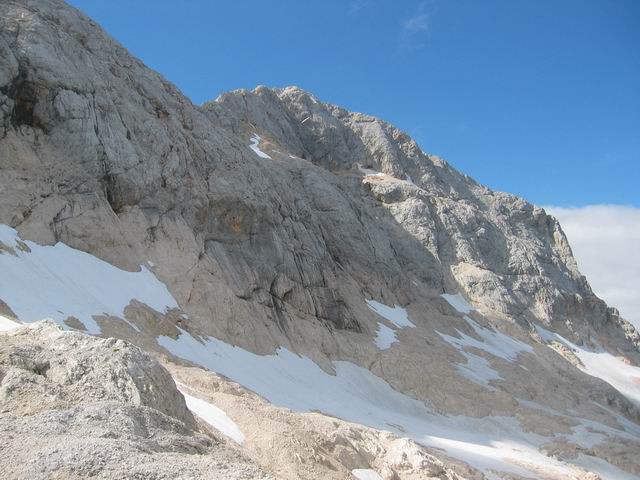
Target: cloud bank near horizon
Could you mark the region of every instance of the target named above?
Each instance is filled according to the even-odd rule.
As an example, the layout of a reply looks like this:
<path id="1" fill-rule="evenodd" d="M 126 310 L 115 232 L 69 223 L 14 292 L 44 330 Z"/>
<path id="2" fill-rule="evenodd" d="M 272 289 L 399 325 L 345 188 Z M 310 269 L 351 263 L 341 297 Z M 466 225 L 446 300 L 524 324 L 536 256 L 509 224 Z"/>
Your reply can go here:
<path id="1" fill-rule="evenodd" d="M 546 211 L 558 219 L 568 239 L 581 272 L 586 276 L 595 293 L 609 305 L 618 308 L 622 316 L 633 324 L 640 330 L 640 208 L 630 206 L 612 205 L 593 205 L 589 206 L 568 208 L 551 206 L 544 207 Z"/>

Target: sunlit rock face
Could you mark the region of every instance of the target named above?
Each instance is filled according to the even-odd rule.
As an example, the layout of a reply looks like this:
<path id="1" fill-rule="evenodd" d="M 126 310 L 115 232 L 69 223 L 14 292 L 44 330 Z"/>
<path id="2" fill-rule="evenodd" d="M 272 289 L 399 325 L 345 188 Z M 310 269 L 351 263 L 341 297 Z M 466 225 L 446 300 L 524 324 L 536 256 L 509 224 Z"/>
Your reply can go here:
<path id="1" fill-rule="evenodd" d="M 128 340 L 157 356 L 171 368 L 200 367 L 218 373 L 252 391 L 272 403 L 268 408 L 246 391 L 227 406 L 243 433 L 240 446 L 262 465 L 287 464 L 287 478 L 344 478 L 370 470 L 384 478 L 478 478 L 482 474 L 548 478 L 622 478 L 639 474 L 638 449 L 640 338 L 632 326 L 594 295 L 578 268 L 559 223 L 542 209 L 512 195 L 489 190 L 434 156 L 424 153 L 410 137 L 382 120 L 328 104 L 295 87 L 232 91 L 200 107 L 192 104 L 170 83 L 138 61 L 90 19 L 58 0 L 0 2 L 0 328 L 51 318 L 63 329 Z M 314 424 L 307 448 L 324 452 L 305 457 L 295 441 L 281 446 L 291 454 L 275 461 L 264 426 L 254 413 L 284 407 L 292 411 L 278 413 L 297 435 L 305 430 L 302 412 L 319 412 L 357 424 L 363 442 L 330 438 L 328 416 Z M 198 404 L 217 392 L 209 388 L 181 387 L 205 417 L 231 425 L 217 410 Z M 185 382 L 203 382 L 198 374 L 188 373 Z"/>

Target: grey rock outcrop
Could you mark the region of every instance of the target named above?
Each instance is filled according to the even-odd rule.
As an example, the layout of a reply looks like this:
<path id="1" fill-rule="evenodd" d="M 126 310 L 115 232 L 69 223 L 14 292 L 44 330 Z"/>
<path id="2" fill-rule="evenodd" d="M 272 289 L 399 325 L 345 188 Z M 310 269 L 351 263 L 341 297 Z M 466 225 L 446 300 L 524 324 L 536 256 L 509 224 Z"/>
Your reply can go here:
<path id="1" fill-rule="evenodd" d="M 54 478 L 138 478 L 151 479 L 188 478 L 272 478 L 251 461 L 222 444 L 220 440 L 201 432 L 169 373 L 146 353 L 122 340 L 94 338 L 80 333 L 64 332 L 52 322 L 46 321 L 0 335 L 0 432 L 2 436 L 2 471 L 5 478 L 45 479 Z"/>
<path id="2" fill-rule="evenodd" d="M 63 332 L 54 322 L 46 321 L 29 328 L 23 328 L 3 338 L 0 348 L 2 375 L 0 395 L 6 408 L 32 414 L 41 409 L 52 408 L 60 402 L 67 404 L 77 404 L 86 400 L 118 402 L 148 407 L 179 420 L 194 429 L 195 423 L 169 373 L 147 354 L 122 340 L 93 338 L 76 332 Z M 30 397 L 22 389 L 41 393 L 28 405 L 24 399 Z M 58 386 L 65 386 L 62 396 L 57 395 Z M 13 397 L 18 399 L 14 405 Z"/>

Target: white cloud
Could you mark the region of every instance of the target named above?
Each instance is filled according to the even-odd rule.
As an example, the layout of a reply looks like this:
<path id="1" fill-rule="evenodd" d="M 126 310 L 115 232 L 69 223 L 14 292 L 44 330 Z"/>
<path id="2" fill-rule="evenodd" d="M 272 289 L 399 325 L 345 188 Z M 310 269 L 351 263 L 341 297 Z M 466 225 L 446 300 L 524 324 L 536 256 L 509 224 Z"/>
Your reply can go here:
<path id="1" fill-rule="evenodd" d="M 546 211 L 558 219 L 568 239 L 581 272 L 586 276 L 596 294 L 606 301 L 608 305 L 618 308 L 622 316 L 640 329 L 640 208 L 628 206 L 606 205 L 595 205 L 577 208 L 545 207 Z"/>
<path id="2" fill-rule="evenodd" d="M 371 1 L 372 0 L 352 0 L 349 5 L 348 12 L 351 15 L 357 15 L 363 10 L 370 5 Z"/>
<path id="3" fill-rule="evenodd" d="M 400 46 L 401 50 L 414 50 L 419 49 L 425 46 L 423 39 L 424 35 L 428 33 L 430 25 L 430 16 L 427 10 L 427 2 L 424 1 L 419 4 L 413 15 L 402 22 L 402 33 L 400 39 Z"/>
<path id="4" fill-rule="evenodd" d="M 406 19 L 403 23 L 403 28 L 408 31 L 413 33 L 422 32 L 426 32 L 428 29 L 428 17 L 426 13 L 424 13 L 422 7 L 413 17 Z"/>

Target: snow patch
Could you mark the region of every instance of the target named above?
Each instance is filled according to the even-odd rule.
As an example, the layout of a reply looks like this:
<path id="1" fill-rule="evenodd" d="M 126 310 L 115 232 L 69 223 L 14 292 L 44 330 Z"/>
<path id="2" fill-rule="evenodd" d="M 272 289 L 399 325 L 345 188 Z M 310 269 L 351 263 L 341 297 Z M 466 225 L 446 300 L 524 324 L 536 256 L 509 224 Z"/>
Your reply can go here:
<path id="1" fill-rule="evenodd" d="M 640 434 L 640 428 L 615 412 L 603 407 L 603 408 L 616 417 L 623 429 L 621 430 L 595 421 L 564 413 L 558 411 L 533 401 L 514 398 L 518 403 L 528 408 L 541 411 L 551 415 L 571 419 L 579 424 L 572 427 L 573 433 L 569 435 L 556 435 L 559 437 L 563 437 L 569 442 L 577 445 L 581 447 L 589 449 L 602 442 L 608 437 L 618 437 L 633 442 L 637 442 Z"/>
<path id="2" fill-rule="evenodd" d="M 462 351 L 461 354 L 464 355 L 467 360 L 467 364 L 457 364 L 457 368 L 462 375 L 475 383 L 483 386 L 491 390 L 496 390 L 488 383 L 492 380 L 501 380 L 502 378 L 497 371 L 491 368 L 489 362 L 484 358 L 469 352 Z"/>
<path id="3" fill-rule="evenodd" d="M 0 332 L 12 330 L 19 327 L 21 325 L 20 324 L 8 318 L 1 315 L 0 316 Z"/>
<path id="4" fill-rule="evenodd" d="M 605 425 L 595 421 L 586 419 L 573 415 L 562 413 L 553 409 L 537 403 L 516 398 L 517 402 L 531 409 L 539 410 L 554 416 L 562 417 L 579 423 L 571 427 L 574 432 L 568 435 L 564 434 L 560 434 L 554 435 L 558 438 L 563 438 L 569 443 L 574 444 L 585 449 L 590 449 L 608 439 L 608 438 L 617 437 L 633 442 L 639 441 L 637 435 L 631 435 L 626 430 L 622 430 Z"/>
<path id="5" fill-rule="evenodd" d="M 375 340 L 374 341 L 376 345 L 379 349 L 384 350 L 388 349 L 391 345 L 397 341 L 396 334 L 394 330 L 386 326 L 381 323 L 378 323 L 378 328 Z"/>
<path id="6" fill-rule="evenodd" d="M 383 173 L 379 172 L 372 169 L 362 167 L 362 166 L 359 162 L 357 165 L 360 172 L 364 174 L 366 178 L 367 177 L 372 176 L 379 177 L 383 177 L 386 175 Z"/>
<path id="7" fill-rule="evenodd" d="M 0 242 L 14 251 L 0 253 L 0 297 L 11 309 L 21 322 L 35 322 L 50 317 L 65 328 L 64 320 L 72 315 L 80 320 L 91 334 L 100 334 L 100 328 L 92 316 L 97 315 L 110 315 L 124 319 L 124 309 L 134 299 L 160 312 L 179 307 L 164 284 L 157 279 L 147 268 L 141 267 L 141 272 L 127 272 L 84 252 L 72 248 L 60 242 L 53 246 L 42 246 L 30 241 L 21 241 L 15 229 L 0 223 Z"/>
<path id="8" fill-rule="evenodd" d="M 474 310 L 474 309 L 466 300 L 460 293 L 454 294 L 445 294 L 447 293 L 439 295 L 443 298 L 453 307 L 460 313 L 467 314 Z"/>
<path id="9" fill-rule="evenodd" d="M 359 480 L 384 480 L 378 473 L 371 469 L 354 469 L 351 473 Z"/>
<path id="10" fill-rule="evenodd" d="M 216 406 L 210 403 L 192 396 L 185 391 L 186 385 L 176 382 L 179 391 L 184 396 L 187 407 L 190 411 L 199 417 L 217 430 L 221 432 L 238 444 L 242 445 L 245 439 L 244 435 L 236 423 L 222 410 Z"/>
<path id="11" fill-rule="evenodd" d="M 629 420 L 617 412 L 608 407 L 596 402 L 599 407 L 606 411 L 614 417 L 619 424 L 623 427 L 624 431 L 629 433 L 636 437 L 640 437 L 640 425 L 634 423 Z"/>
<path id="12" fill-rule="evenodd" d="M 381 303 L 371 300 L 366 300 L 367 306 L 372 310 L 392 323 L 396 328 L 415 327 L 415 325 L 409 320 L 407 310 L 397 305 L 390 307 Z M 388 327 L 378 321 L 378 330 L 374 341 L 377 347 L 382 350 L 388 349 L 391 345 L 397 341 L 396 333 L 394 329 Z"/>
<path id="13" fill-rule="evenodd" d="M 258 156 L 262 158 L 271 159 L 271 157 L 260 149 L 259 146 L 260 140 L 261 142 L 261 137 L 255 133 L 254 133 L 251 138 L 251 143 L 249 146 Z"/>
<path id="14" fill-rule="evenodd" d="M 515 339 L 498 331 L 494 331 L 481 326 L 468 316 L 463 317 L 481 339 L 481 340 L 472 337 L 457 329 L 456 332 L 459 338 L 437 332 L 443 339 L 460 350 L 470 347 L 479 349 L 508 361 L 514 361 L 521 352 L 533 353 L 533 348 L 529 345 L 521 341 Z"/>
<path id="15" fill-rule="evenodd" d="M 340 413 L 340 417 L 359 418 L 363 422 L 374 412 L 381 425 L 394 424 L 394 412 L 398 410 L 417 414 L 426 411 L 422 403 L 405 396 L 394 390 L 384 381 L 367 370 L 348 362 L 333 362 L 337 374 L 331 375 L 325 372 L 309 358 L 298 355 L 281 346 L 274 355 L 260 356 L 212 337 L 208 337 L 199 341 L 178 327 L 181 333 L 177 339 L 164 336 L 158 337 L 158 343 L 178 357 L 189 360 L 229 378 L 263 396 L 273 403 L 298 411 L 318 411 Z M 364 411 L 361 404 L 363 395 L 373 404 Z"/>
<path id="16" fill-rule="evenodd" d="M 416 327 L 409 319 L 407 310 L 397 305 L 391 307 L 373 300 L 365 300 L 369 308 L 388 320 L 399 328 L 408 327 Z"/>
<path id="17" fill-rule="evenodd" d="M 601 379 L 608 383 L 638 406 L 640 406 L 640 368 L 626 363 L 619 358 L 602 349 L 594 351 L 588 349 L 577 345 L 571 342 L 560 335 L 536 325 L 535 328 L 542 339 L 547 342 L 556 341 L 564 344 L 572 350 L 582 363 L 579 367 L 584 373 Z"/>

